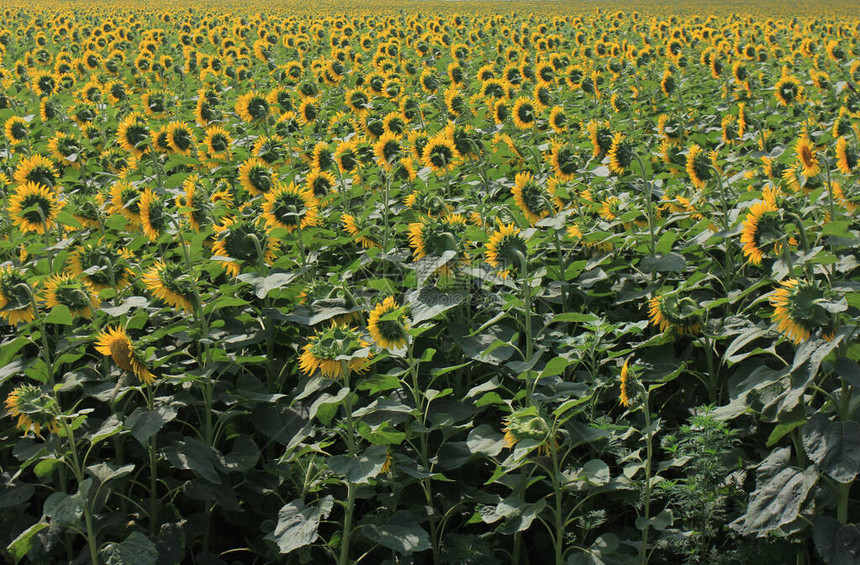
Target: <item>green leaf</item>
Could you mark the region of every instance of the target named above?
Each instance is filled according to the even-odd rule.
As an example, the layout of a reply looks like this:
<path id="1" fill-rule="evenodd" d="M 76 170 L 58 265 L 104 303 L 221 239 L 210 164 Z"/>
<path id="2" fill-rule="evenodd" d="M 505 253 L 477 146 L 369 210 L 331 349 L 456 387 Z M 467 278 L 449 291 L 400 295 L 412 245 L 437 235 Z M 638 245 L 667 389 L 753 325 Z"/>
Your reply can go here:
<path id="1" fill-rule="evenodd" d="M 252 285 L 255 289 L 255 293 L 258 298 L 263 299 L 273 290 L 282 288 L 291 283 L 301 273 L 297 272 L 274 272 L 264 277 L 253 273 L 240 274 L 237 278 Z"/>
<path id="2" fill-rule="evenodd" d="M 674 521 L 674 517 L 671 511 L 667 509 L 662 511 L 656 515 L 646 520 L 645 517 L 638 517 L 635 522 L 636 527 L 642 531 L 646 525 L 658 531 L 662 531 L 671 526 Z"/>
<path id="3" fill-rule="evenodd" d="M 682 255 L 673 252 L 661 256 L 647 257 L 643 258 L 641 262 L 642 269 L 653 270 L 657 272 L 668 272 L 683 273 L 686 267 L 686 260 Z"/>
<path id="4" fill-rule="evenodd" d="M 273 532 L 265 537 L 274 542 L 278 545 L 280 553 L 285 554 L 315 542 L 318 537 L 318 530 L 320 521 L 326 519 L 333 508 L 334 500 L 332 496 L 327 496 L 320 500 L 318 506 L 306 506 L 300 499 L 296 499 L 281 508 L 278 514 L 278 521 Z"/>
<path id="5" fill-rule="evenodd" d="M 409 292 L 406 296 L 406 303 L 410 306 L 411 312 L 411 321 L 412 325 L 416 325 L 424 321 L 434 319 L 441 314 L 450 309 L 462 303 L 467 297 L 466 292 L 442 292 L 431 287 Z"/>
<path id="6" fill-rule="evenodd" d="M 561 374 L 570 365 L 570 361 L 562 357 L 555 357 L 549 361 L 541 372 L 539 376 L 540 379 L 551 376 L 555 376 Z"/>
<path id="7" fill-rule="evenodd" d="M 760 465 L 757 474 L 756 489 L 751 495 L 745 515 L 732 523 L 732 527 L 744 534 L 755 534 L 759 537 L 765 536 L 770 532 L 797 519 L 800 510 L 810 491 L 819 479 L 819 475 L 812 465 L 805 470 L 789 465 L 791 447 L 774 450 Z"/>
<path id="8" fill-rule="evenodd" d="M 334 396 L 327 393 L 321 394 L 312 404 L 309 410 L 308 419 L 318 418 L 321 422 L 327 426 L 331 425 L 333 419 L 341 402 L 350 392 L 349 388 L 343 387 Z"/>
<path id="9" fill-rule="evenodd" d="M 92 479 L 86 479 L 81 483 L 79 491 L 75 495 L 71 495 L 61 492 L 54 492 L 46 499 L 43 509 L 45 516 L 51 519 L 52 524 L 63 526 L 77 526 L 83 514 L 84 506 L 87 496 L 92 485 Z"/>
<path id="10" fill-rule="evenodd" d="M 34 539 L 37 534 L 44 529 L 49 527 L 49 524 L 42 522 L 38 522 L 25 530 L 6 547 L 14 558 L 16 563 L 25 557 L 33 547 Z"/>
<path id="11" fill-rule="evenodd" d="M 860 366 L 857 362 L 847 358 L 842 357 L 837 359 L 834 364 L 834 368 L 839 375 L 845 379 L 852 385 L 856 387 L 860 387 Z"/>
<path id="12" fill-rule="evenodd" d="M 487 424 L 483 424 L 470 431 L 467 437 L 466 443 L 470 451 L 475 454 L 485 455 L 491 457 L 498 455 L 502 450 L 504 446 L 503 435 L 491 426 Z"/>
<path id="13" fill-rule="evenodd" d="M 220 484 L 221 480 L 218 470 L 223 470 L 220 458 L 213 448 L 194 438 L 186 437 L 164 448 L 164 454 L 171 464 L 180 469 L 193 470 L 204 479 L 213 483 Z"/>
<path id="14" fill-rule="evenodd" d="M 566 323 L 591 323 L 599 321 L 600 317 L 594 314 L 569 312 L 570 313 L 565 313 L 554 316 L 552 322 L 555 323 L 559 322 Z"/>
<path id="15" fill-rule="evenodd" d="M 0 497 L 0 508 L 6 508 L 13 507 L 28 501 L 32 496 L 36 488 L 31 484 L 25 483 L 17 486 L 11 487 L 6 486 L 5 491 Z"/>
<path id="16" fill-rule="evenodd" d="M 828 476 L 841 483 L 851 483 L 860 471 L 860 425 L 856 422 L 830 421 L 827 416 L 817 412 L 801 430 L 803 446 L 810 459 L 819 465 Z"/>
<path id="17" fill-rule="evenodd" d="M 100 551 L 100 555 L 105 565 L 155 565 L 158 561 L 159 554 L 154 544 L 143 534 L 139 532 L 132 532 L 122 543 L 109 543 Z"/>
<path id="18" fill-rule="evenodd" d="M 366 524 L 362 526 L 362 534 L 371 541 L 400 554 L 406 555 L 430 549 L 431 545 L 428 532 L 424 530 L 411 514 L 405 511 L 399 511 L 392 515 L 387 524 L 380 526 L 373 524 Z"/>
<path id="19" fill-rule="evenodd" d="M 583 467 L 579 474 L 581 479 L 583 479 L 593 486 L 603 486 L 608 483 L 611 477 L 609 467 L 606 463 L 599 459 L 590 459 Z"/>
<path id="20" fill-rule="evenodd" d="M 152 411 L 148 411 L 141 407 L 137 408 L 126 418 L 125 425 L 130 430 L 132 435 L 142 446 L 146 447 L 151 436 L 156 433 L 168 422 L 172 420 L 177 416 L 177 412 L 172 408 L 168 406 L 160 406 Z"/>
<path id="21" fill-rule="evenodd" d="M 61 325 L 71 325 L 73 322 L 73 317 L 68 307 L 62 304 L 58 304 L 52 308 L 49 314 L 45 318 L 43 322 Z"/>
<path id="22" fill-rule="evenodd" d="M 363 453 L 356 457 L 351 457 L 344 454 L 331 457 L 328 462 L 328 467 L 333 473 L 344 476 L 349 483 L 359 484 L 368 483 L 373 478 L 380 474 L 388 456 L 386 445 L 374 445 L 367 448 Z"/>
<path id="23" fill-rule="evenodd" d="M 853 524 L 842 525 L 839 521 L 829 515 L 818 515 L 813 526 L 813 539 L 817 550 L 826 565 L 856 565 L 860 556 L 860 526 Z"/>

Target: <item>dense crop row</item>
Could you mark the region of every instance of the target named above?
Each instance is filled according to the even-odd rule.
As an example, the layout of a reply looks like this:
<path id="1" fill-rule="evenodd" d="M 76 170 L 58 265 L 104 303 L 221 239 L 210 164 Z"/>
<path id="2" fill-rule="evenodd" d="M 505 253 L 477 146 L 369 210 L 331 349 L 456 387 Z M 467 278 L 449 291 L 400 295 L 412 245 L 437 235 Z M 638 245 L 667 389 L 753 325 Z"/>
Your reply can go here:
<path id="1" fill-rule="evenodd" d="M 565 3 L 529 12 L 478 8 L 420 15 L 416 6 L 343 16 L 266 14 L 217 8 L 76 10 L 61 4 L 50 10 L 6 8 L 0 36 L 0 121 L 4 129 L 0 167 L 0 391 L 7 416 L 0 421 L 0 541 L 13 562 L 254 563 L 855 563 L 860 540 L 854 483 L 860 467 L 857 262 L 860 149 L 860 22 L 857 18 L 675 15 L 591 10 L 570 16 Z"/>

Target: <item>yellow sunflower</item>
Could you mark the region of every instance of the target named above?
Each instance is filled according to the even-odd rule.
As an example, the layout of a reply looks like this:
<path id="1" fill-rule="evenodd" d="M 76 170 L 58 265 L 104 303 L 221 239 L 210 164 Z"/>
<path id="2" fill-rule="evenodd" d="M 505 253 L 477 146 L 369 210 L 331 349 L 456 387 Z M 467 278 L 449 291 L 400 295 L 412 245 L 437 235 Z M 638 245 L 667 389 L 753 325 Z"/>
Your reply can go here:
<path id="1" fill-rule="evenodd" d="M 96 292 L 82 280 L 68 273 L 59 273 L 51 276 L 44 284 L 41 294 L 47 308 L 53 308 L 61 305 L 66 307 L 73 316 L 80 316 L 88 318 L 92 316 L 94 308 L 99 308 L 100 300 Z"/>
<path id="2" fill-rule="evenodd" d="M 124 370 L 131 372 L 142 382 L 148 385 L 154 383 L 156 378 L 154 374 L 150 372 L 145 361 L 135 347 L 123 328 L 116 326 L 110 326 L 98 333 L 96 347 L 98 352 L 106 356 L 110 356 L 117 365 Z"/>
<path id="3" fill-rule="evenodd" d="M 775 254 L 779 249 L 779 240 L 783 234 L 779 227 L 781 220 L 778 209 L 773 201 L 765 200 L 751 205 L 743 225 L 741 239 L 743 255 L 748 258 L 749 262 L 755 265 L 761 265 L 764 254 L 768 245 L 772 243 Z"/>
<path id="4" fill-rule="evenodd" d="M 806 135 L 801 135 L 795 145 L 795 149 L 803 175 L 807 178 L 813 177 L 819 173 L 821 169 L 820 164 L 816 156 L 817 151 L 814 145 Z"/>
<path id="5" fill-rule="evenodd" d="M 17 184 L 22 185 L 29 183 L 36 183 L 47 186 L 49 188 L 56 188 L 59 177 L 56 167 L 52 161 L 38 154 L 35 154 L 19 162 L 14 172 L 13 177 Z"/>
<path id="6" fill-rule="evenodd" d="M 333 324 L 329 328 L 317 331 L 315 335 L 309 338 L 309 343 L 305 345 L 299 359 L 298 365 L 301 372 L 307 376 L 313 376 L 318 370 L 325 378 L 338 379 L 344 378 L 350 373 L 361 373 L 368 370 L 373 353 L 368 350 L 370 343 L 363 339 L 357 330 L 346 325 Z"/>
<path id="7" fill-rule="evenodd" d="M 216 240 L 212 247 L 213 258 L 221 263 L 231 276 L 238 276 L 245 266 L 258 264 L 262 260 L 269 264 L 273 262 L 279 246 L 277 241 L 269 236 L 263 226 L 258 221 L 242 218 L 233 217 L 224 219 L 216 229 Z M 265 257 L 260 258 L 255 240 L 259 244 L 259 248 Z"/>
<path id="8" fill-rule="evenodd" d="M 526 260 L 527 254 L 526 240 L 520 234 L 520 230 L 513 224 L 505 224 L 494 231 L 487 242 L 484 253 L 486 262 L 496 270 L 501 278 L 506 278 L 512 273 L 520 272 L 522 267 L 521 263 Z"/>
<path id="9" fill-rule="evenodd" d="M 680 297 L 676 292 L 653 297 L 649 301 L 649 317 L 652 324 L 659 327 L 662 332 L 672 329 L 681 335 L 693 335 L 699 332 L 701 328 L 701 320 L 698 313 L 698 304 L 689 297 Z"/>
<path id="10" fill-rule="evenodd" d="M 7 397 L 4 404 L 9 415 L 13 418 L 17 418 L 16 427 L 26 433 L 32 431 L 41 438 L 41 430 L 46 429 L 55 434 L 59 433 L 58 417 L 60 413 L 59 405 L 54 397 L 49 395 L 40 388 L 30 384 L 17 386 Z"/>
<path id="11" fill-rule="evenodd" d="M 283 228 L 290 232 L 294 231 L 298 227 L 304 229 L 318 224 L 318 214 L 319 202 L 311 190 L 303 189 L 292 183 L 277 183 L 265 196 L 262 217 L 269 229 Z"/>
<path id="12" fill-rule="evenodd" d="M 809 339 L 813 333 L 820 331 L 824 339 L 832 339 L 834 328 L 833 316 L 820 303 L 833 298 L 832 293 L 823 289 L 814 281 L 790 279 L 781 283 L 781 288 L 777 289 L 770 298 L 770 302 L 774 309 L 772 316 L 774 322 L 778 323 L 778 330 L 786 335 L 789 339 L 798 344 Z"/>
<path id="13" fill-rule="evenodd" d="M 712 176 L 711 161 L 700 146 L 693 144 L 688 151 L 686 162 L 686 170 L 693 185 L 698 189 L 703 189 L 706 183 Z"/>
<path id="14" fill-rule="evenodd" d="M 155 241 L 164 231 L 167 227 L 169 222 L 169 216 L 166 210 L 166 198 L 158 195 L 150 188 L 146 188 L 140 198 L 139 204 L 140 218 L 141 224 L 144 232 L 150 241 Z"/>
<path id="15" fill-rule="evenodd" d="M 376 305 L 369 315 L 367 327 L 370 335 L 379 347 L 387 349 L 400 349 L 408 343 L 408 325 L 400 307 L 393 297 L 388 297 Z"/>
<path id="16" fill-rule="evenodd" d="M 860 161 L 860 157 L 857 153 L 848 143 L 848 139 L 844 136 L 840 136 L 837 140 L 836 149 L 837 168 L 838 168 L 840 172 L 846 175 L 850 175 L 857 166 Z"/>
<path id="17" fill-rule="evenodd" d="M 257 196 L 264 194 L 271 190 L 275 183 L 272 171 L 263 160 L 253 157 L 243 162 L 239 167 L 238 172 L 239 181 L 242 187 L 252 195 Z"/>
<path id="18" fill-rule="evenodd" d="M 31 295 L 32 290 L 26 281 L 24 274 L 20 271 L 10 266 L 0 267 L 0 318 L 10 324 L 15 325 L 22 322 L 26 323 L 35 320 L 36 314 Z"/>
<path id="19" fill-rule="evenodd" d="M 551 195 L 541 186 L 535 181 L 533 176 L 528 172 L 520 172 L 515 177 L 515 186 L 510 190 L 516 204 L 527 218 L 532 225 L 548 215 L 554 210 L 551 203 Z"/>
<path id="20" fill-rule="evenodd" d="M 380 244 L 367 235 L 364 235 L 363 232 L 368 231 L 369 226 L 364 226 L 362 222 L 354 216 L 349 214 L 342 214 L 341 219 L 343 224 L 343 228 L 346 233 L 353 237 L 355 242 L 359 244 L 364 248 L 367 249 L 380 246 Z"/>
<path id="21" fill-rule="evenodd" d="M 189 276 L 183 264 L 167 262 L 160 260 L 154 263 L 144 274 L 142 278 L 144 283 L 154 296 L 174 308 L 180 308 L 188 312 L 193 311 L 194 289 L 194 282 Z"/>
<path id="22" fill-rule="evenodd" d="M 23 232 L 32 232 L 43 234 L 54 226 L 57 218 L 65 204 L 59 200 L 55 191 L 43 185 L 31 182 L 18 187 L 8 200 L 7 209 L 11 222 Z"/>

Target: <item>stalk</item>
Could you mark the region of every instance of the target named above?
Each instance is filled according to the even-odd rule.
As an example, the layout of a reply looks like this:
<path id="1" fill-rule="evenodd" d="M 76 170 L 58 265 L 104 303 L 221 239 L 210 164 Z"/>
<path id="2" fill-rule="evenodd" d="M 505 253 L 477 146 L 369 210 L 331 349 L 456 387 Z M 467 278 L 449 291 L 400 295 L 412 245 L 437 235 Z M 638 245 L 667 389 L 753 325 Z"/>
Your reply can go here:
<path id="1" fill-rule="evenodd" d="M 649 402 L 651 397 L 649 393 L 646 389 L 644 404 L 644 412 L 646 428 L 646 453 L 645 474 L 646 484 L 644 502 L 644 512 L 645 524 L 642 533 L 642 540 L 641 561 L 642 565 L 646 565 L 648 561 L 648 548 L 650 517 L 650 502 L 652 490 L 652 480 L 653 442 L 653 431 L 651 427 L 651 419 Z"/>

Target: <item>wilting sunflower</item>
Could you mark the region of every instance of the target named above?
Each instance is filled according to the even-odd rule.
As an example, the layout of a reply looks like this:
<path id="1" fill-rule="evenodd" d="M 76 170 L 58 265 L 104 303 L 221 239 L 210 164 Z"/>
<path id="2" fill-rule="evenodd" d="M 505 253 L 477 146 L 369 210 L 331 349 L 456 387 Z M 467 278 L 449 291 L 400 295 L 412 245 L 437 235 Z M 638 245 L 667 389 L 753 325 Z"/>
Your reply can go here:
<path id="1" fill-rule="evenodd" d="M 699 332 L 701 328 L 701 318 L 696 311 L 700 308 L 695 301 L 688 297 L 680 297 L 677 292 L 652 297 L 649 302 L 649 317 L 652 324 L 659 327 L 662 332 L 672 329 L 681 335 L 693 335 Z"/>
<path id="2" fill-rule="evenodd" d="M 268 228 L 273 229 L 279 227 L 291 232 L 298 227 L 304 229 L 318 224 L 318 211 L 319 203 L 312 191 L 301 188 L 293 183 L 277 183 L 265 196 L 262 217 L 265 221 Z"/>
<path id="3" fill-rule="evenodd" d="M 848 140 L 845 136 L 841 136 L 837 139 L 836 152 L 837 166 L 840 172 L 846 175 L 850 175 L 857 166 L 860 161 L 860 155 L 848 144 Z"/>
<path id="4" fill-rule="evenodd" d="M 551 198 L 547 190 L 537 183 L 529 172 L 521 172 L 516 175 L 515 180 L 515 186 L 510 190 L 516 204 L 531 223 L 533 224 L 552 213 L 553 210 Z"/>
<path id="5" fill-rule="evenodd" d="M 619 401 L 621 405 L 626 408 L 629 408 L 631 400 L 635 394 L 635 392 L 632 388 L 632 384 L 631 379 L 635 378 L 629 366 L 630 358 L 628 358 L 623 365 L 620 374 L 620 390 Z"/>
<path id="6" fill-rule="evenodd" d="M 74 276 L 82 280 L 97 292 L 107 288 L 113 288 L 120 290 L 128 285 L 133 274 L 129 263 L 133 255 L 125 249 L 118 250 L 111 246 L 103 244 L 85 244 L 70 254 L 68 271 Z"/>
<path id="7" fill-rule="evenodd" d="M 426 166 L 437 172 L 450 171 L 454 169 L 460 156 L 452 140 L 442 131 L 428 140 L 422 155 L 422 163 Z"/>
<path id="8" fill-rule="evenodd" d="M 511 449 L 518 443 L 525 440 L 530 440 L 537 446 L 539 453 L 547 455 L 552 452 L 553 447 L 558 448 L 557 438 L 552 437 L 552 431 L 548 422 L 535 407 L 527 407 L 516 411 L 504 419 L 504 435 L 503 442 L 504 446 Z"/>
<path id="9" fill-rule="evenodd" d="M 760 266 L 764 255 L 769 245 L 777 255 L 781 247 L 779 241 L 785 233 L 779 228 L 782 221 L 777 206 L 771 200 L 765 200 L 751 205 L 743 225 L 741 239 L 743 255 L 748 258 L 750 263 Z"/>
<path id="10" fill-rule="evenodd" d="M 265 162 L 257 158 L 253 157 L 248 159 L 240 165 L 238 171 L 239 181 L 242 187 L 252 195 L 257 196 L 264 194 L 271 190 L 275 183 L 272 172 Z"/>
<path id="11" fill-rule="evenodd" d="M 106 356 L 110 356 L 119 367 L 134 374 L 140 381 L 146 384 L 153 384 L 156 378 L 154 374 L 150 372 L 145 361 L 126 333 L 124 329 L 117 326 L 110 326 L 100 332 L 97 337 L 96 350 Z"/>
<path id="12" fill-rule="evenodd" d="M 0 319 L 4 320 L 11 325 L 16 325 L 21 322 L 25 323 L 34 320 L 36 315 L 31 296 L 32 290 L 26 281 L 24 274 L 20 271 L 10 266 L 0 267 Z"/>
<path id="13" fill-rule="evenodd" d="M 778 329 L 797 344 L 809 339 L 813 333 L 820 331 L 823 339 L 831 339 L 834 331 L 834 324 L 833 315 L 821 305 L 822 302 L 833 299 L 833 293 L 820 287 L 816 281 L 790 279 L 781 283 L 783 287 L 776 290 L 770 298 L 770 303 L 774 307 L 773 320 L 778 323 Z"/>
<path id="14" fill-rule="evenodd" d="M 617 132 L 613 137 L 611 146 L 608 153 L 610 170 L 618 174 L 623 174 L 626 168 L 629 167 L 635 156 L 634 145 L 625 139 L 625 137 L 621 132 Z"/>
<path id="15" fill-rule="evenodd" d="M 13 177 L 17 184 L 22 185 L 29 183 L 36 183 L 47 186 L 49 188 L 55 188 L 59 179 L 59 175 L 53 162 L 39 154 L 35 154 L 19 162 L 14 172 Z"/>
<path id="16" fill-rule="evenodd" d="M 698 189 L 704 188 L 706 181 L 712 177 L 711 161 L 700 146 L 693 144 L 688 151 L 686 162 L 686 170 L 693 185 Z"/>
<path id="17" fill-rule="evenodd" d="M 325 378 L 340 379 L 345 377 L 350 373 L 361 373 L 367 370 L 373 354 L 368 350 L 370 343 L 363 339 L 359 331 L 347 325 L 332 324 L 329 328 L 317 331 L 315 335 L 309 338 L 309 343 L 304 347 L 298 363 L 300 371 L 307 376 L 315 374 L 318 370 Z"/>
<path id="18" fill-rule="evenodd" d="M 260 121 L 268 117 L 270 110 L 270 106 L 265 95 L 252 91 L 239 96 L 235 105 L 235 110 L 238 115 L 243 121 L 248 122 Z"/>
<path id="19" fill-rule="evenodd" d="M 99 308 L 100 300 L 97 293 L 81 279 L 66 273 L 60 273 L 52 276 L 45 282 L 41 293 L 47 309 L 62 305 L 66 307 L 73 316 L 80 316 L 88 318 L 92 316 L 94 308 Z"/>
<path id="20" fill-rule="evenodd" d="M 408 343 L 408 326 L 405 315 L 402 313 L 402 309 L 392 297 L 388 297 L 376 305 L 369 315 L 367 326 L 369 334 L 379 347 L 390 349 L 400 349 Z"/>
<path id="21" fill-rule="evenodd" d="M 7 210 L 12 223 L 24 232 L 32 232 L 43 234 L 56 224 L 56 219 L 65 204 L 59 200 L 55 191 L 43 185 L 32 182 L 18 187 L 8 201 Z"/>
<path id="22" fill-rule="evenodd" d="M 258 265 L 261 259 L 268 263 L 273 262 L 278 248 L 278 242 L 267 235 L 263 225 L 253 219 L 235 218 L 225 218 L 217 229 L 216 240 L 211 250 L 214 256 L 227 259 L 220 261 L 231 276 L 238 276 L 246 265 Z M 260 258 L 257 250 L 258 245 L 264 256 Z"/>
<path id="23" fill-rule="evenodd" d="M 524 97 L 518 97 L 514 102 L 511 113 L 514 124 L 517 128 L 523 130 L 532 128 L 534 126 L 537 113 L 534 101 L 532 99 Z"/>
<path id="24" fill-rule="evenodd" d="M 795 102 L 802 100 L 803 92 L 804 89 L 799 79 L 791 75 L 785 74 L 777 82 L 774 88 L 774 94 L 778 102 L 782 106 L 789 106 Z"/>
<path id="25" fill-rule="evenodd" d="M 142 278 L 146 286 L 154 296 L 174 308 L 181 308 L 188 312 L 193 311 L 194 289 L 194 282 L 187 273 L 184 265 L 180 263 L 172 263 L 159 260 L 145 272 Z"/>
<path id="26" fill-rule="evenodd" d="M 141 193 L 139 189 L 127 181 L 117 181 L 112 185 L 110 190 L 111 200 L 111 205 L 108 211 L 110 213 L 123 215 L 132 225 L 138 226 L 141 224 L 140 209 L 140 201 Z"/>
<path id="27" fill-rule="evenodd" d="M 16 427 L 26 433 L 31 431 L 41 438 L 41 430 L 46 429 L 54 433 L 59 433 L 59 428 L 57 417 L 60 413 L 59 406 L 55 398 L 40 388 L 30 384 L 17 386 L 8 396 L 4 403 L 6 410 L 12 418 L 17 418 Z"/>
<path id="28" fill-rule="evenodd" d="M 506 278 L 512 273 L 519 273 L 522 268 L 522 262 L 526 260 L 527 254 L 526 240 L 520 235 L 520 231 L 513 223 L 500 226 L 490 237 L 485 248 L 485 261 L 496 270 L 501 278 Z"/>
<path id="29" fill-rule="evenodd" d="M 813 177 L 821 171 L 820 164 L 816 156 L 817 151 L 814 145 L 806 135 L 801 135 L 795 145 L 795 149 L 799 162 L 802 174 L 807 178 Z"/>
<path id="30" fill-rule="evenodd" d="M 380 244 L 367 235 L 362 234 L 371 226 L 364 224 L 363 220 L 349 214 L 344 214 L 340 217 L 343 224 L 344 231 L 348 234 L 353 237 L 355 242 L 360 244 L 364 248 L 380 247 Z"/>

